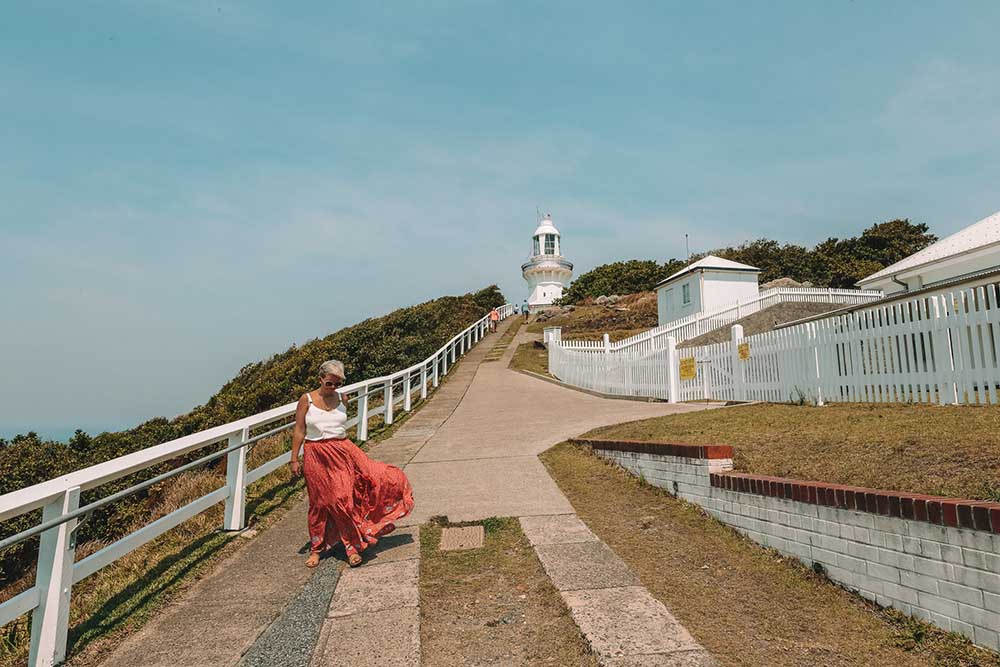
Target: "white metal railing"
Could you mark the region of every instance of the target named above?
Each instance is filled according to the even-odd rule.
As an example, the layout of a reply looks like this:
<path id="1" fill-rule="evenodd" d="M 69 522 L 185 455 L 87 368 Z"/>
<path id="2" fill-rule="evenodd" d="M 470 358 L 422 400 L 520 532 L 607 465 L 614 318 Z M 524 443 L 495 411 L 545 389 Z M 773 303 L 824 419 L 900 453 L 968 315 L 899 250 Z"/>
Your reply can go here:
<path id="1" fill-rule="evenodd" d="M 904 402 L 1000 405 L 1000 295 L 995 284 L 880 304 L 744 338 L 741 325 L 734 325 L 730 342 L 676 350 L 673 337 L 654 339 L 651 346 L 608 352 L 565 348 L 554 333 L 549 340 L 549 372 L 567 383 L 609 394 L 677 400 L 739 400 L 831 402 Z"/>
<path id="2" fill-rule="evenodd" d="M 729 304 L 713 310 L 684 317 L 610 344 L 610 351 L 618 351 L 635 347 L 642 349 L 653 349 L 653 341 L 668 336 L 673 336 L 680 343 L 731 323 L 772 306 L 784 303 L 808 302 L 813 303 L 837 303 L 845 305 L 863 305 L 883 298 L 882 291 L 824 288 L 774 288 L 760 292 L 755 298 Z"/>
<path id="3" fill-rule="evenodd" d="M 32 613 L 29 664 L 33 667 L 56 665 L 65 659 L 71 593 L 73 585 L 172 528 L 220 502 L 225 502 L 224 530 L 244 529 L 247 486 L 284 466 L 290 457 L 287 451 L 252 470 L 247 470 L 247 451 L 256 442 L 291 428 L 295 423 L 286 421 L 295 414 L 296 402 L 189 435 L 0 496 L 0 522 L 42 508 L 41 524 L 0 541 L 0 549 L 40 535 L 35 585 L 0 605 L 0 627 L 27 613 Z M 226 485 L 104 547 L 80 561 L 75 561 L 76 529 L 81 519 L 93 510 L 191 468 L 225 455 L 227 462 Z M 411 410 L 415 401 L 428 397 L 428 386 L 437 387 L 441 376 L 488 332 L 488 314 L 460 332 L 424 361 L 392 374 L 346 385 L 339 390 L 345 401 L 356 403 L 356 415 L 347 422 L 347 427 L 357 426 L 357 440 L 368 440 L 368 420 L 381 415 L 386 425 L 393 423 L 396 406 L 401 405 L 403 411 Z M 80 494 L 103 484 L 218 443 L 226 443 L 221 450 L 99 501 L 80 507 Z M 502 320 L 515 313 L 515 305 L 507 304 L 498 309 Z M 369 410 L 369 399 L 373 395 L 382 395 L 383 404 Z M 282 422 L 264 433 L 250 437 L 250 431 Z"/>

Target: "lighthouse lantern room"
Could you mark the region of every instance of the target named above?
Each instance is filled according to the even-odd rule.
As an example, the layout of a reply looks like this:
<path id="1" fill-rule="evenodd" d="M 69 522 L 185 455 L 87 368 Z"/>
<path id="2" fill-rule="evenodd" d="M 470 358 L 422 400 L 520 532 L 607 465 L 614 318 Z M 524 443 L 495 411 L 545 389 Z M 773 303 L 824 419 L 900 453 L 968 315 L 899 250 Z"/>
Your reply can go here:
<path id="1" fill-rule="evenodd" d="M 529 287 L 529 294 L 527 301 L 530 312 L 536 312 L 561 297 L 564 289 L 568 287 L 572 276 L 573 264 L 565 259 L 562 254 L 560 233 L 552 222 L 551 214 L 547 214 L 539 223 L 532 237 L 532 255 L 528 261 L 522 265 L 522 274 Z"/>

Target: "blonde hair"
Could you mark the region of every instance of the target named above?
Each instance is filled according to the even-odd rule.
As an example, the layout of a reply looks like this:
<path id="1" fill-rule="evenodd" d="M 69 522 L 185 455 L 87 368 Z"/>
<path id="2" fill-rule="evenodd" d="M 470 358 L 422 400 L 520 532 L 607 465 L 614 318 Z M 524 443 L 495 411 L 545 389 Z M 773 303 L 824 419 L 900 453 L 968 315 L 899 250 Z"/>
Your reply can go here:
<path id="1" fill-rule="evenodd" d="M 338 360 L 328 360 L 319 366 L 319 376 L 324 377 L 328 375 L 335 375 L 343 380 L 346 379 L 344 364 Z"/>

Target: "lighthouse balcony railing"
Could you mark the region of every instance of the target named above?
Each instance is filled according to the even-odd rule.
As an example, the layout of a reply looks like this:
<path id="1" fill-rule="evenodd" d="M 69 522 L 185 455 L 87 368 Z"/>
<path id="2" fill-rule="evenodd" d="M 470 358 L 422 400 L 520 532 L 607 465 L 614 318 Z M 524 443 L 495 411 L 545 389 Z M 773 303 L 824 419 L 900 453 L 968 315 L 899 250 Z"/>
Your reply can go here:
<path id="1" fill-rule="evenodd" d="M 65 661 L 72 586 L 169 530 L 220 503 L 225 503 L 223 530 L 238 531 L 246 527 L 247 486 L 288 464 L 288 450 L 253 469 L 248 469 L 248 454 L 256 443 L 292 429 L 297 403 L 291 403 L 154 446 L 0 496 L 0 523 L 41 509 L 41 523 L 0 540 L 0 551 L 33 538 L 40 539 L 34 585 L 0 604 L 0 628 L 30 612 L 31 628 L 29 663 L 32 667 L 55 665 Z M 367 441 L 370 420 L 380 416 L 385 426 L 393 423 L 397 408 L 406 413 L 446 376 L 453 364 L 488 334 L 488 314 L 461 331 L 423 361 L 396 372 L 346 385 L 339 391 L 354 413 L 346 427 L 356 427 L 356 440 Z M 76 560 L 77 530 L 93 511 L 196 467 L 225 457 L 226 461 L 225 485 L 105 546 L 80 560 Z M 221 445 L 220 449 L 135 485 L 81 506 L 81 494 L 113 481 L 216 445 Z M 517 312 L 515 304 L 506 304 L 498 309 L 501 320 Z"/>
<path id="2" fill-rule="evenodd" d="M 526 270 L 540 264 L 547 263 L 554 263 L 569 270 L 573 270 L 573 264 L 561 255 L 554 254 L 533 256 L 521 265 L 522 271 Z"/>

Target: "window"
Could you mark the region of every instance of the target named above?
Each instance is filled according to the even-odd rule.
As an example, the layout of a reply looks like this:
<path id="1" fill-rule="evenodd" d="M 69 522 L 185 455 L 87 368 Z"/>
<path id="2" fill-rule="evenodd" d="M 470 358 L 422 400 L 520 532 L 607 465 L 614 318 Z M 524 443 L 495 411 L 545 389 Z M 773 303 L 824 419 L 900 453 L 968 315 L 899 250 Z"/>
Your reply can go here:
<path id="1" fill-rule="evenodd" d="M 550 255 L 555 254 L 555 235 L 551 234 L 545 234 L 545 254 Z"/>
<path id="2" fill-rule="evenodd" d="M 537 256 L 541 254 L 540 251 L 540 240 L 537 236 L 533 238 L 533 255 Z"/>
<path id="3" fill-rule="evenodd" d="M 691 303 L 690 284 L 683 284 L 682 287 L 682 302 L 685 306 Z"/>

